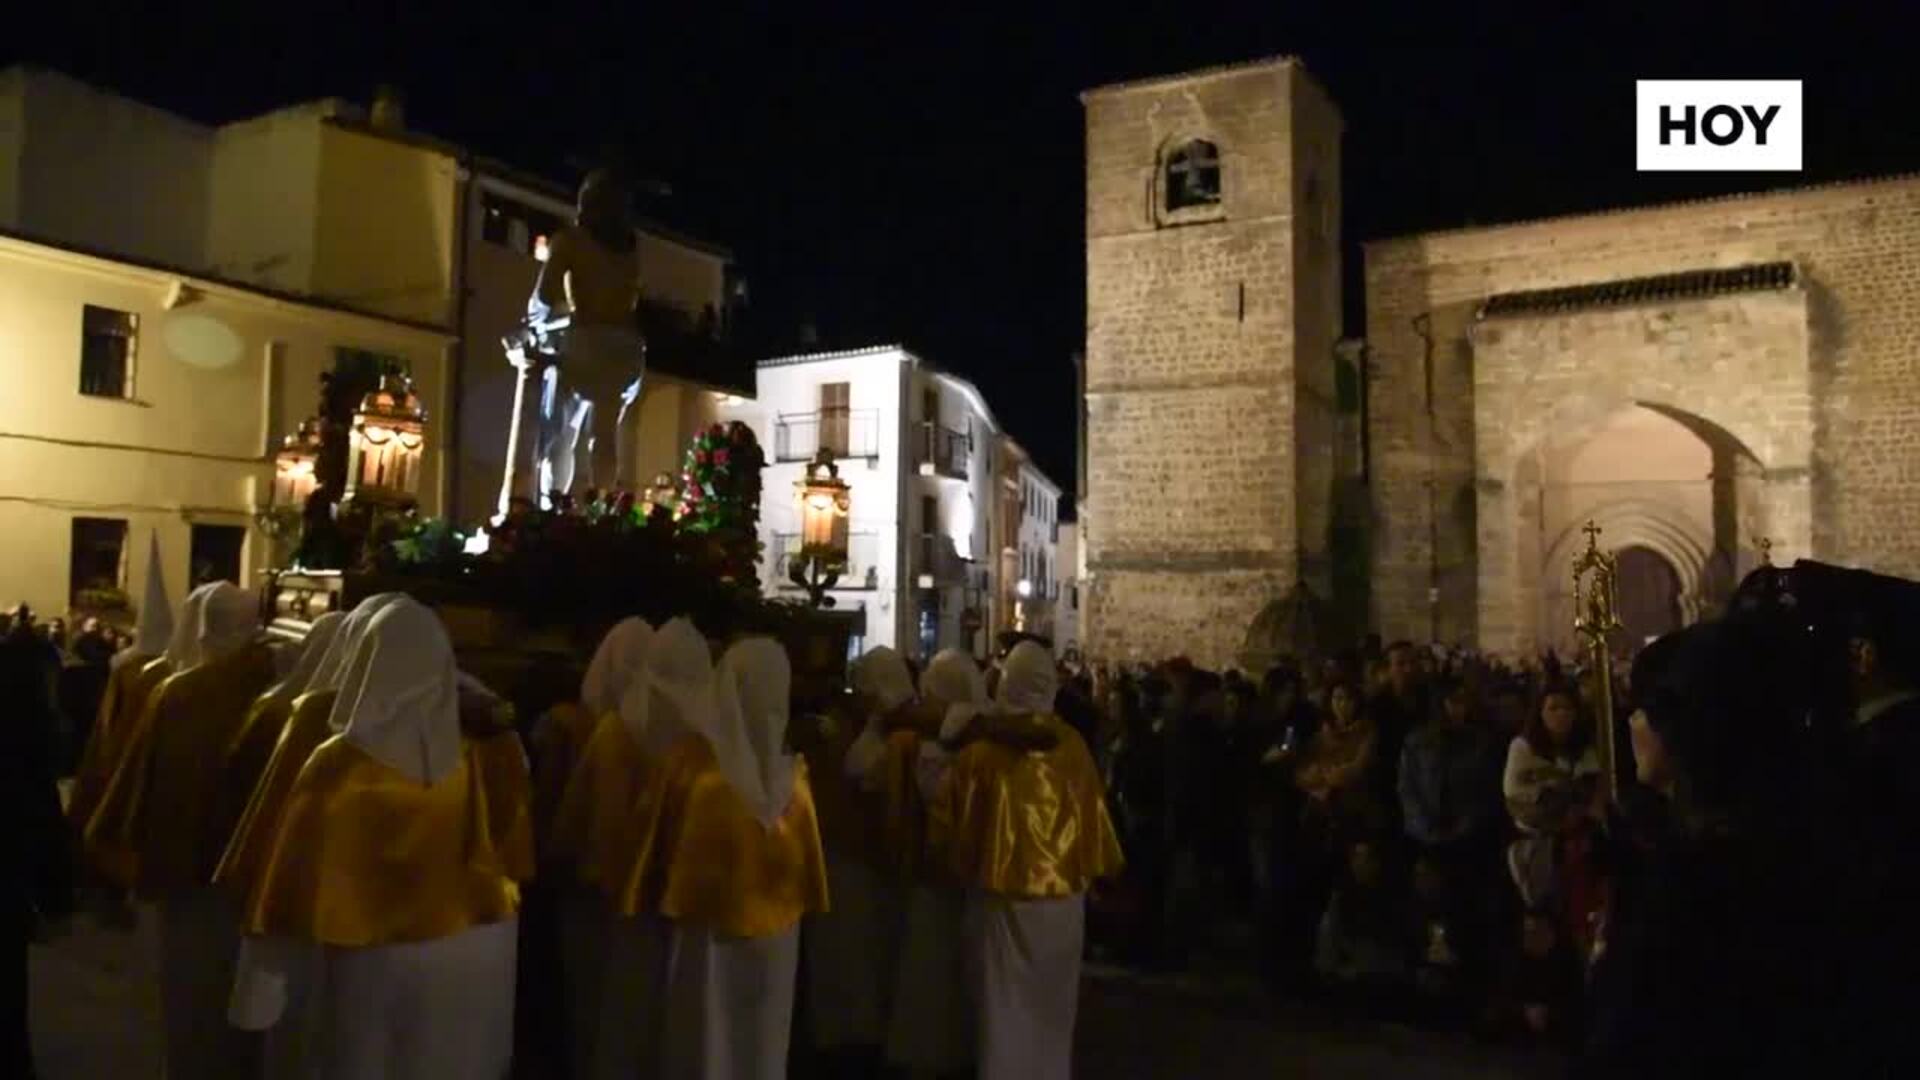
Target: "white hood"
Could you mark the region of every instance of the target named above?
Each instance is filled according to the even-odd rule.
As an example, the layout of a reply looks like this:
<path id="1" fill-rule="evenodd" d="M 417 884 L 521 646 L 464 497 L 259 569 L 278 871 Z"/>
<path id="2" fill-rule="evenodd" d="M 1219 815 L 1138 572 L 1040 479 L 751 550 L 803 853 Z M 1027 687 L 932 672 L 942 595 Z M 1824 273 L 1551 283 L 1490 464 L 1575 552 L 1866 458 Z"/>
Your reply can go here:
<path id="1" fill-rule="evenodd" d="M 431 610 L 404 596 L 384 605 L 370 621 L 354 650 L 330 718 L 330 726 L 377 760 L 422 783 L 432 784 L 451 772 L 460 762 L 461 738 L 458 708 L 458 678 L 451 644 L 438 617 Z"/>
<path id="2" fill-rule="evenodd" d="M 643 670 L 655 631 L 651 625 L 637 617 L 630 617 L 616 624 L 603 639 L 592 658 L 583 680 L 580 701 L 590 716 L 597 718 L 619 708 L 625 692 Z"/>
<path id="3" fill-rule="evenodd" d="M 712 738 L 719 769 L 765 826 L 771 827 L 785 811 L 793 794 L 795 766 L 793 757 L 785 751 L 785 735 L 789 720 L 791 666 L 784 649 L 770 638 L 752 637 L 735 643 L 724 656 L 715 677 L 716 713 Z"/>

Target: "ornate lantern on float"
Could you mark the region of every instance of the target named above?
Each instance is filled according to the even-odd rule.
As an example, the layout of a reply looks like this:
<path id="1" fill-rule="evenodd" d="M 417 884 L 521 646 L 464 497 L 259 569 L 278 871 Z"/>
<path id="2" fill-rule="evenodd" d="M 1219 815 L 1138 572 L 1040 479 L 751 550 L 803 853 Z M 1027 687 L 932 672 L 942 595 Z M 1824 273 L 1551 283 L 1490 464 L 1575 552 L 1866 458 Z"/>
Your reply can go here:
<path id="1" fill-rule="evenodd" d="M 318 468 L 323 442 L 319 418 L 309 418 L 300 425 L 296 432 L 285 437 L 280 448 L 274 455 L 274 473 L 269 505 L 259 516 L 262 527 L 277 540 L 296 533 L 307 503 L 319 486 Z"/>
<path id="2" fill-rule="evenodd" d="M 409 380 L 400 373 L 385 374 L 378 388 L 364 396 L 353 414 L 345 495 L 346 501 L 392 508 L 407 508 L 415 505 L 419 483 L 427 415 Z"/>
<path id="3" fill-rule="evenodd" d="M 801 518 L 801 548 L 790 561 L 789 578 L 798 586 L 807 591 L 815 607 L 833 607 L 835 601 L 825 593 L 835 586 L 848 561 L 848 519 L 850 511 L 850 486 L 838 476 L 838 469 L 830 450 L 823 449 L 807 466 L 803 478 L 795 483 Z"/>

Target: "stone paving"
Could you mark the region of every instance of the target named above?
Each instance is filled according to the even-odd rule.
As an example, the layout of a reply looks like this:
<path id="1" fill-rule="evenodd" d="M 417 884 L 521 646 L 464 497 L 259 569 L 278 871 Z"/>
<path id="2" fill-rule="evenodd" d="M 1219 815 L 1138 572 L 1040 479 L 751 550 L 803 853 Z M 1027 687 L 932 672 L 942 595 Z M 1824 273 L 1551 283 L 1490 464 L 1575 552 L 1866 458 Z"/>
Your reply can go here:
<path id="1" fill-rule="evenodd" d="M 1350 1023 L 1276 1003 L 1245 981 L 1221 977 L 1147 978 L 1103 966 L 1090 966 L 1078 1025 L 1077 1076 L 1105 1080 L 1280 1078 L 1430 1080 L 1477 1078 L 1523 1080 L 1554 1075 L 1539 1062 L 1454 1039 L 1392 1026 Z M 153 976 L 154 924 L 149 911 L 132 932 L 107 929 L 83 918 L 71 934 L 32 950 L 33 1034 L 43 1080 L 84 1080 L 159 1077 L 159 1017 Z"/>

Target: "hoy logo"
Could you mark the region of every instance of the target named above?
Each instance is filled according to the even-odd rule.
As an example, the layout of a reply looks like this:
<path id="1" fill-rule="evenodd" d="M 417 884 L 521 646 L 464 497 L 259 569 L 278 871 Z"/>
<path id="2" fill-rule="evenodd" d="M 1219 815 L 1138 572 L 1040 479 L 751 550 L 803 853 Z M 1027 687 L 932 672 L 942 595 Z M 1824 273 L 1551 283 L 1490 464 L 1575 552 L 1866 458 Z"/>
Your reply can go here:
<path id="1" fill-rule="evenodd" d="M 1637 170 L 1642 171 L 1800 171 L 1802 167 L 1802 83 L 1798 80 L 1638 80 L 1636 111 Z"/>

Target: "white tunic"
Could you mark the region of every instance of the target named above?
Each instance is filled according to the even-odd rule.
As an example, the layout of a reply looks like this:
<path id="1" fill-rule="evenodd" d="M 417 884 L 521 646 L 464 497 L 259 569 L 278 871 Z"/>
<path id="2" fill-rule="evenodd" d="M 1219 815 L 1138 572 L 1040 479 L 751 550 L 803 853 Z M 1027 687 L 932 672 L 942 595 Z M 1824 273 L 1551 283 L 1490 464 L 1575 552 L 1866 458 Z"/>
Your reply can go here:
<path id="1" fill-rule="evenodd" d="M 315 1076 L 320 1080 L 504 1080 L 512 1060 L 518 920 L 509 919 L 429 942 L 361 948 L 325 948 L 318 987 Z"/>
<path id="2" fill-rule="evenodd" d="M 1052 900 L 1012 901 L 984 893 L 972 893 L 967 899 L 966 928 L 968 956 L 979 1019 L 978 1056 L 980 1080 L 1069 1080 L 1084 935 L 1085 909 L 1083 895 Z"/>
<path id="3" fill-rule="evenodd" d="M 660 1077 L 664 1080 L 782 1080 L 786 1077 L 800 942 L 798 928 L 761 938 L 722 938 L 706 929 L 688 924 L 674 924 L 669 932 Z"/>

